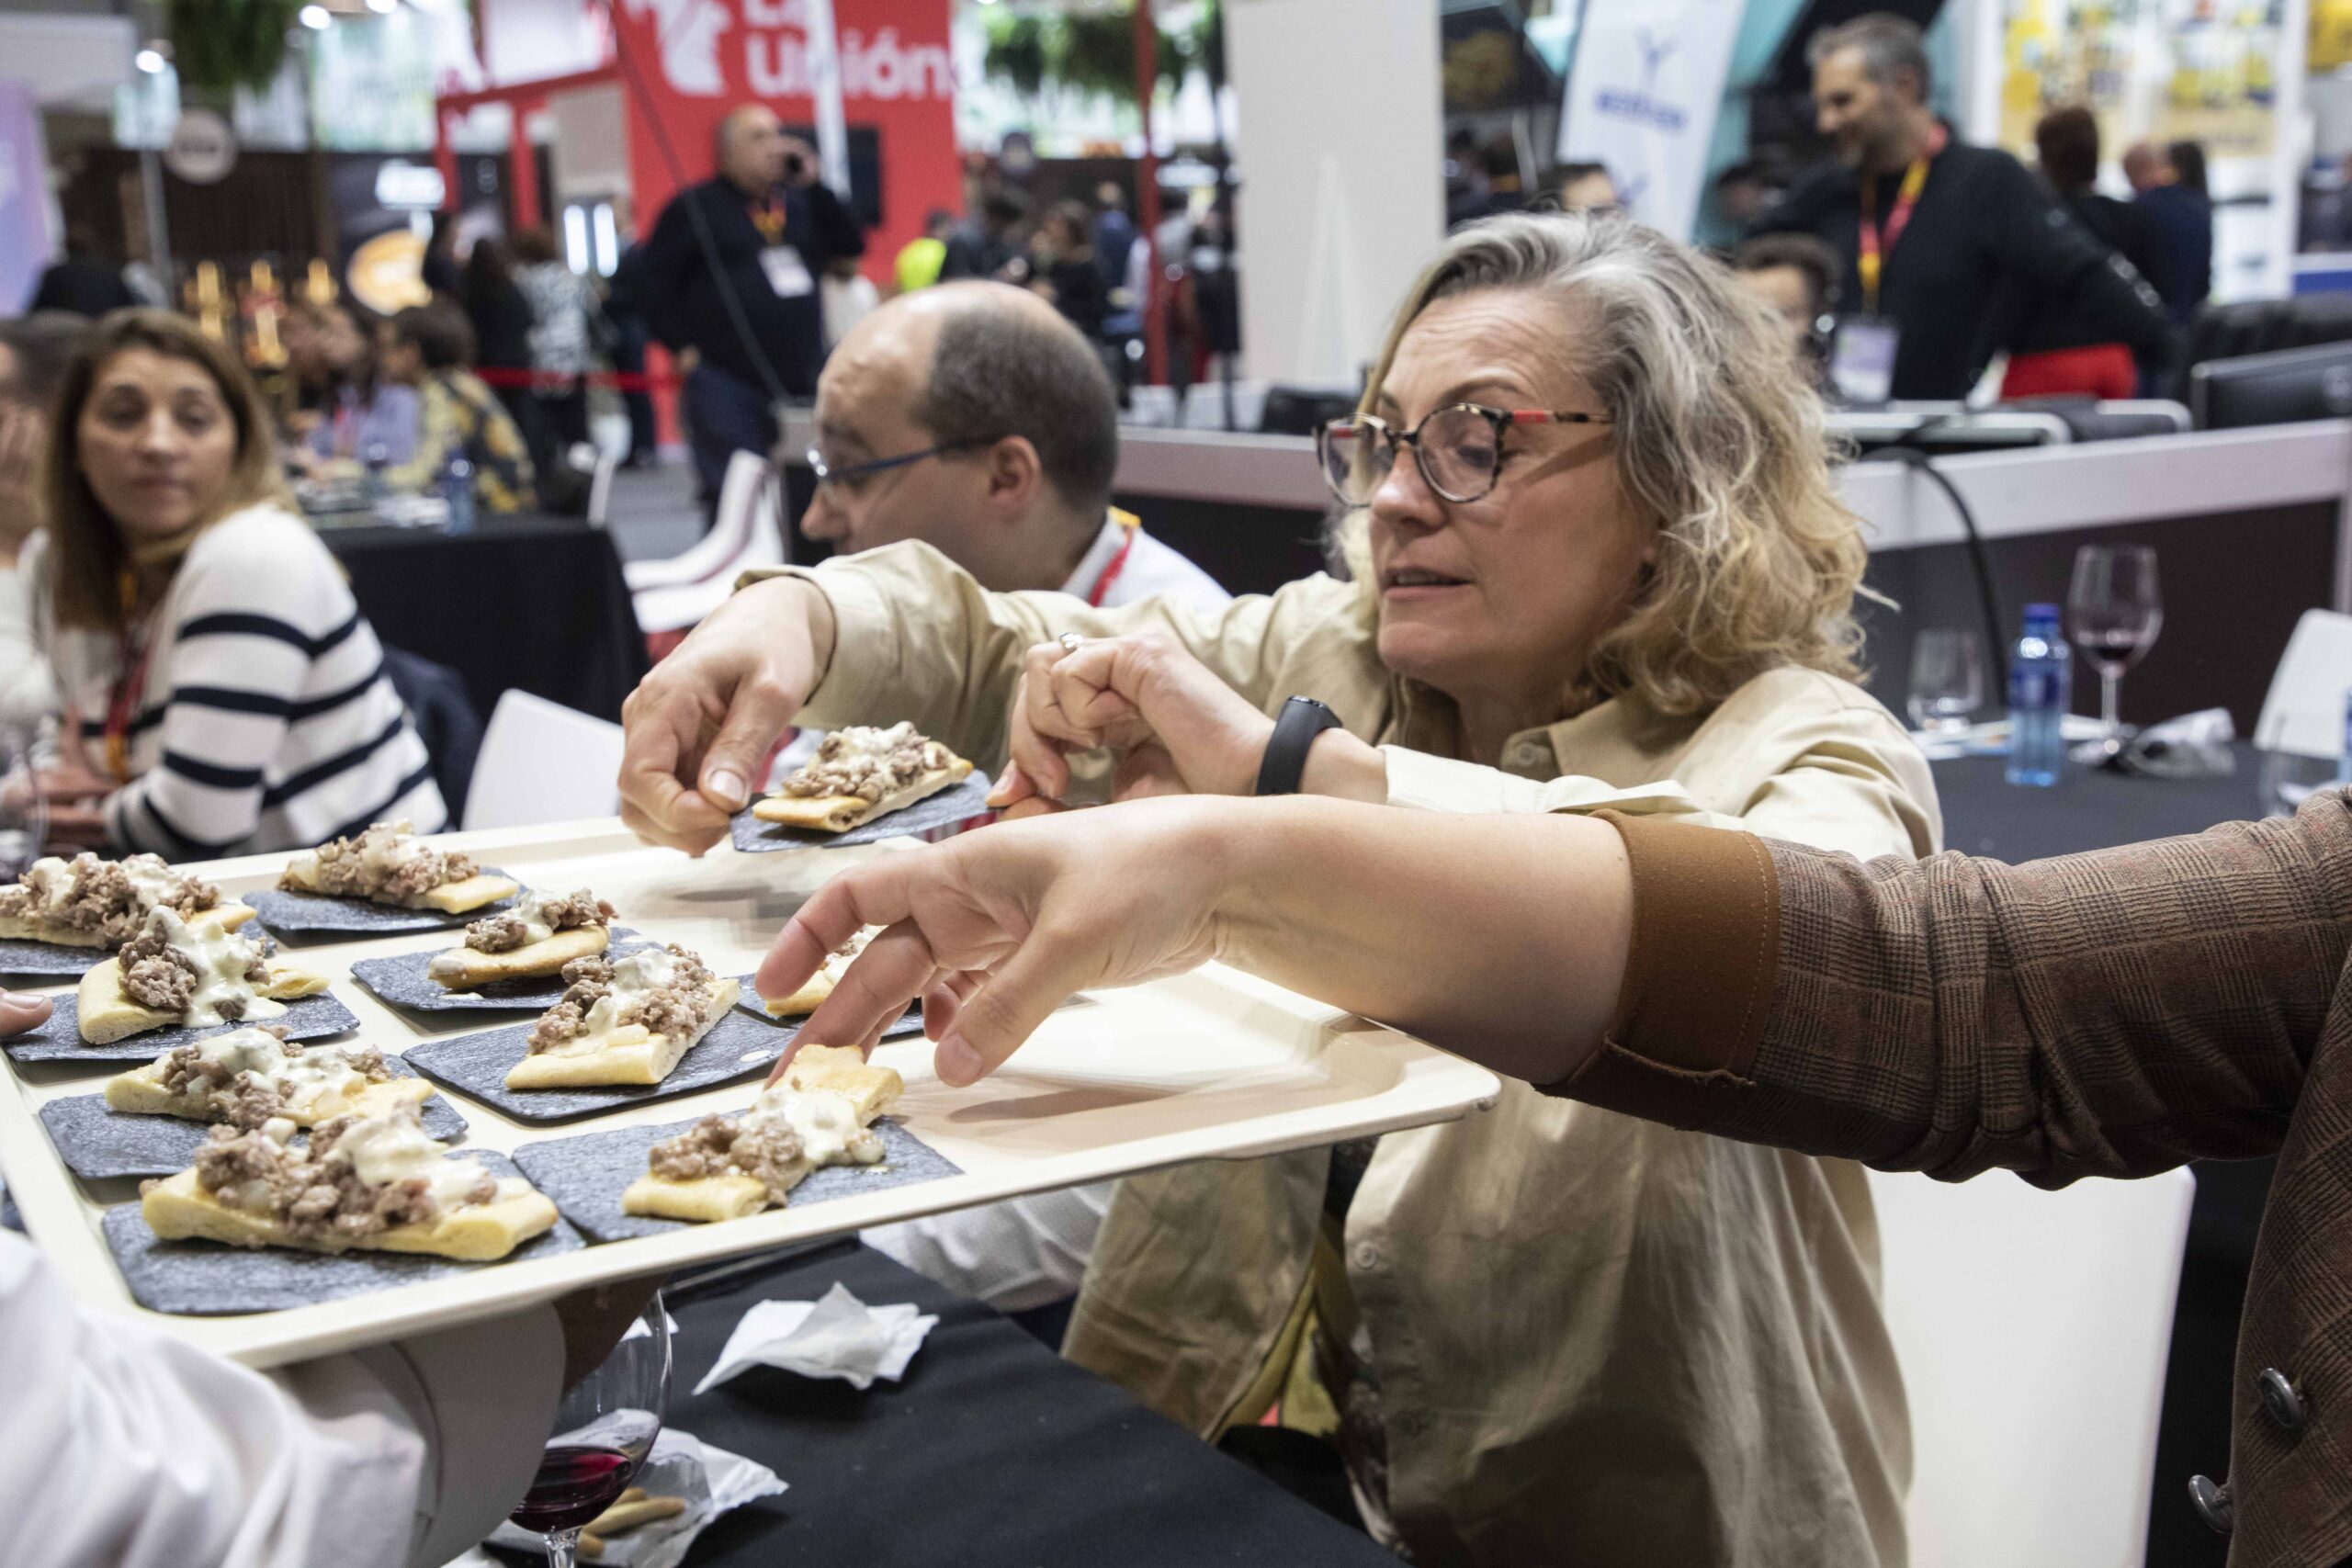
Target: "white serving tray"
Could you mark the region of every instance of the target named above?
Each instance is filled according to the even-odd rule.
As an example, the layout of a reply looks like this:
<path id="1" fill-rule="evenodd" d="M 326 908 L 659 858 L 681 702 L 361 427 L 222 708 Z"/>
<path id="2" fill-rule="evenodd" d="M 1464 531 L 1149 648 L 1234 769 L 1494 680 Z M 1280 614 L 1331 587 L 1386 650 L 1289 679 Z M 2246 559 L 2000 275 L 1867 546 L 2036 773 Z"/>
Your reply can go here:
<path id="1" fill-rule="evenodd" d="M 36 1114 L 48 1099 L 95 1092 L 110 1068 L 74 1064 L 14 1064 L 0 1075 L 0 1168 L 33 1237 L 83 1300 L 135 1314 L 253 1366 L 269 1366 L 497 1314 L 596 1282 L 655 1273 L 970 1204 L 1213 1157 L 1253 1156 L 1458 1118 L 1491 1103 L 1500 1085 L 1493 1074 L 1412 1038 L 1216 964 L 1182 977 L 1084 996 L 1058 1012 L 1007 1066 L 975 1089 L 956 1091 L 933 1078 L 928 1041 L 886 1042 L 876 1056 L 906 1077 L 899 1113 L 911 1132 L 962 1168 L 964 1176 L 519 1262 L 299 1309 L 234 1317 L 153 1314 L 134 1304 L 98 1230 L 107 1207 L 137 1200 L 134 1181 L 83 1183 L 63 1168 Z M 742 855 L 722 846 L 702 861 L 645 846 L 610 819 L 451 836 L 445 840 L 545 889 L 594 888 L 634 929 L 697 952 L 720 974 L 751 972 L 788 915 L 831 874 L 896 847 Z M 454 944 L 448 932 L 287 947 L 287 955 L 334 978 L 333 991 L 362 1019 L 356 1039 L 392 1053 L 431 1039 L 513 1021 L 513 1015 L 404 1015 L 349 979 L 352 959 Z M 746 1105 L 760 1085 L 754 1079 L 550 1128 L 526 1127 L 457 1091 L 443 1091 L 469 1122 L 469 1145 L 497 1150 L 637 1122 L 665 1122 Z M 269 854 L 189 866 L 233 896 L 271 886 L 286 856 Z"/>

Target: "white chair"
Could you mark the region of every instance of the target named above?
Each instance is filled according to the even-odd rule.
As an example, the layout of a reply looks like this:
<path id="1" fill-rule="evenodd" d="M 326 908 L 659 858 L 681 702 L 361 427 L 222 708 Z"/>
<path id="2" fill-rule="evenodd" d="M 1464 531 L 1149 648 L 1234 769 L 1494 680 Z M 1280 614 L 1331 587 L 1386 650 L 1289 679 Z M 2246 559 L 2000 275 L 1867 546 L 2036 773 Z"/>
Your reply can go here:
<path id="1" fill-rule="evenodd" d="M 750 544 L 756 510 L 770 474 L 768 463 L 755 452 L 737 452 L 725 473 L 712 528 L 686 550 L 670 558 L 625 563 L 623 578 L 632 592 L 699 581 L 720 570 Z"/>
<path id="2" fill-rule="evenodd" d="M 591 528 L 605 529 L 609 525 L 612 491 L 618 460 L 609 453 L 599 452 L 593 466 L 587 503 L 586 521 Z"/>
<path id="3" fill-rule="evenodd" d="M 502 694 L 487 727 L 465 802 L 463 824 L 469 829 L 519 827 L 614 815 L 618 807 L 617 775 L 624 750 L 622 728 L 516 689 Z"/>
<path id="4" fill-rule="evenodd" d="M 2265 750 L 2332 761 L 2340 755 L 2345 739 L 2345 712 L 2347 689 L 2352 689 L 2352 616 L 2315 607 L 2303 613 L 2278 667 L 2256 728 L 2254 744 Z"/>
<path id="5" fill-rule="evenodd" d="M 741 571 L 753 567 L 784 564 L 787 558 L 774 476 L 766 464 L 746 453 L 736 455 L 721 494 L 720 514 L 712 533 L 728 532 L 738 542 L 730 553 L 708 564 L 699 575 L 675 581 L 632 588 L 632 599 L 640 630 L 649 635 L 689 629 L 726 601 Z M 740 485 L 747 457 L 758 468 Z M 741 517 L 729 517 L 729 506 L 736 506 Z"/>
<path id="6" fill-rule="evenodd" d="M 2186 1169 L 2136 1181 L 2085 1180 L 2051 1193 L 1998 1170 L 1958 1185 L 1872 1171 L 1870 1181 L 1882 1231 L 1886 1317 L 1906 1384 L 1915 1445 L 1908 1513 L 1911 1568 L 2136 1568 L 2144 1559 L 2147 1514 L 2173 1312 L 2194 1186 Z"/>

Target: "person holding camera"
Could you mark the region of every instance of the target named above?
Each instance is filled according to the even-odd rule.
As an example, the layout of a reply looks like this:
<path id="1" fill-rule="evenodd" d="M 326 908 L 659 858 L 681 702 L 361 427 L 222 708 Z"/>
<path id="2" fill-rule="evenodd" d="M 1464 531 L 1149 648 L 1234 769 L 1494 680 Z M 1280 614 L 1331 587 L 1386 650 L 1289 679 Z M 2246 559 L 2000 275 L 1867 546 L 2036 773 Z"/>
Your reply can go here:
<path id="1" fill-rule="evenodd" d="M 865 243 L 859 221 L 841 197 L 820 182 L 818 154 L 806 142 L 786 134 L 773 110 L 753 103 L 734 108 L 720 123 L 716 139 L 717 176 L 679 192 L 667 206 L 633 266 L 654 333 L 688 365 L 682 403 L 705 503 L 713 503 L 734 452 L 770 453 L 779 436 L 773 404 L 778 395 L 812 398 L 825 352 L 820 281 L 836 261 L 863 255 Z"/>

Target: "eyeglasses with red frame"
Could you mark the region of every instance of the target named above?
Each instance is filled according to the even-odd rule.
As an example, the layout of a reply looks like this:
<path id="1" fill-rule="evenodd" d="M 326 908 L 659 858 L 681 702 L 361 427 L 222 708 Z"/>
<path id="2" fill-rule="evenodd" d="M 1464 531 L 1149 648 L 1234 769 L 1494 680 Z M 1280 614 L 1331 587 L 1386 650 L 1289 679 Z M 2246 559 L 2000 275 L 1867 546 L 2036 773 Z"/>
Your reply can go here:
<path id="1" fill-rule="evenodd" d="M 1504 455 L 1504 432 L 1513 427 L 1541 425 L 1596 425 L 1614 423 L 1606 416 L 1579 411 L 1509 410 L 1465 402 L 1435 409 L 1408 432 L 1374 414 L 1358 414 L 1328 423 L 1317 434 L 1317 448 L 1327 485 L 1340 501 L 1350 506 L 1365 506 L 1392 470 L 1400 446 L 1411 446 L 1419 472 L 1436 494 L 1451 502 L 1464 503 L 1483 499 L 1496 488 Z"/>

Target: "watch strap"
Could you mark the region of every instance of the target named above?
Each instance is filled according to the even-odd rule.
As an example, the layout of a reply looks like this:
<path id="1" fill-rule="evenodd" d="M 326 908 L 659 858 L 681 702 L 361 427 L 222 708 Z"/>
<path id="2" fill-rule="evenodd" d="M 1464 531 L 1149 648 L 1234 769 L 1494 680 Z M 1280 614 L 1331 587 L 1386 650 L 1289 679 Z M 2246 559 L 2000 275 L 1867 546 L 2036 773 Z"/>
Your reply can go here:
<path id="1" fill-rule="evenodd" d="M 1254 794 L 1260 796 L 1298 794 L 1309 750 L 1317 738 L 1326 730 L 1341 727 L 1340 718 L 1327 705 L 1312 698 L 1295 695 L 1288 698 L 1278 715 L 1261 761 Z"/>

